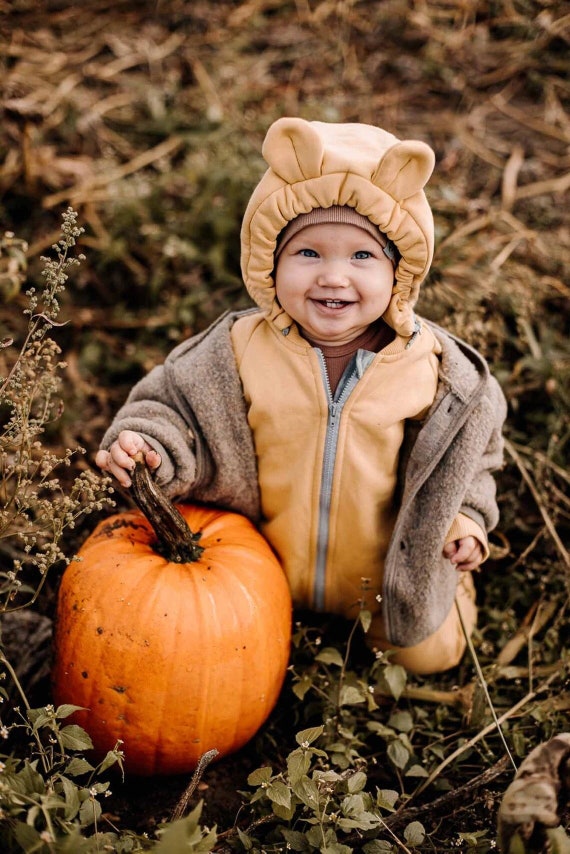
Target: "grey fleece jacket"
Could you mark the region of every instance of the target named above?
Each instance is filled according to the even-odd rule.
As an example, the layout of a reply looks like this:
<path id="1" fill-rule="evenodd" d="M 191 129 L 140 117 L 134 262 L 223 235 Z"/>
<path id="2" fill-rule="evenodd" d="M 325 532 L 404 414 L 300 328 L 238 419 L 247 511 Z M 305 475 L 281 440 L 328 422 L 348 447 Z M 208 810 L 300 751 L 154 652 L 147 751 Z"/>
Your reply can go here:
<path id="1" fill-rule="evenodd" d="M 499 522 L 493 471 L 501 467 L 503 458 L 502 425 L 506 415 L 506 402 L 484 359 L 473 348 L 429 322 L 442 347 L 439 383 L 435 400 L 424 422 L 408 424 L 400 458 L 399 509 L 385 564 L 382 609 L 388 641 L 398 646 L 413 646 L 438 629 L 453 605 L 458 573 L 442 555 L 442 547 L 453 519 L 461 512 L 471 517 L 487 533 Z M 161 455 L 163 461 L 156 478 L 170 497 L 186 498 L 240 512 L 258 523 L 260 519 L 260 500 L 255 451 L 229 332 L 239 313 L 227 313 L 201 334 L 185 341 L 134 387 L 100 444 L 107 449 L 124 428 L 141 433 Z"/>

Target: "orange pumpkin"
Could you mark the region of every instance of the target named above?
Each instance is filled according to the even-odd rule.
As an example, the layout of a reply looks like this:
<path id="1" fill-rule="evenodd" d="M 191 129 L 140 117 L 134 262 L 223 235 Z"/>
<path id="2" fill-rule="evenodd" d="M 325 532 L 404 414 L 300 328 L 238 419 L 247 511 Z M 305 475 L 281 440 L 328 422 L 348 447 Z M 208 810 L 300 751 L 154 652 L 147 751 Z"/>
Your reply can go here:
<path id="1" fill-rule="evenodd" d="M 54 644 L 53 691 L 55 704 L 69 703 L 86 708 L 72 718 L 90 734 L 97 756 L 103 755 L 122 739 L 126 770 L 141 775 L 188 772 L 206 752 L 216 749 L 221 757 L 243 746 L 265 722 L 279 695 L 288 663 L 291 625 L 291 599 L 284 573 L 267 543 L 247 519 L 237 514 L 182 504 L 176 525 L 183 518 L 197 536 L 185 527 L 190 553 L 174 556 L 162 556 L 154 528 L 138 510 L 115 515 L 100 523 L 78 552 L 81 561 L 71 563 L 65 571 L 59 591 Z"/>

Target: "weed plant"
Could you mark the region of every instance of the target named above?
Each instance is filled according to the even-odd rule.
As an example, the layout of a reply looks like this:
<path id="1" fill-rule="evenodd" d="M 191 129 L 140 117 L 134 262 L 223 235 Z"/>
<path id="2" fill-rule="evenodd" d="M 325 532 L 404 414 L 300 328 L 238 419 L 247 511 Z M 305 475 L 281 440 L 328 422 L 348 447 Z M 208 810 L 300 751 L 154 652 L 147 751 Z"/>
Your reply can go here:
<path id="1" fill-rule="evenodd" d="M 36 601 L 49 571 L 55 565 L 70 562 L 61 545 L 64 531 L 72 529 L 81 516 L 101 509 L 109 503 L 109 482 L 87 468 L 76 475 L 68 491 L 63 490 L 57 471 L 60 466 L 69 467 L 75 455 L 85 453 L 83 448 L 67 449 L 60 455 L 47 448 L 43 441 L 46 431 L 62 415 L 61 388 L 61 372 L 66 366 L 59 360 L 60 348 L 50 333 L 58 326 L 59 305 L 58 296 L 63 291 L 70 269 L 78 265 L 84 256 L 74 257 L 71 252 L 83 230 L 76 224 L 77 214 L 69 208 L 63 215 L 61 239 L 53 246 L 55 258 L 43 257 L 44 288 L 39 294 L 33 286 L 27 291 L 28 305 L 23 312 L 28 318 L 27 335 L 18 350 L 12 338 L 3 339 L 1 368 L 6 372 L 0 379 L 0 409 L 2 424 L 0 435 L 0 547 L 5 555 L 12 558 L 10 569 L 0 571 L 0 602 L 3 610 L 25 607 Z M 0 248 L 13 249 L 14 239 L 9 233 Z"/>

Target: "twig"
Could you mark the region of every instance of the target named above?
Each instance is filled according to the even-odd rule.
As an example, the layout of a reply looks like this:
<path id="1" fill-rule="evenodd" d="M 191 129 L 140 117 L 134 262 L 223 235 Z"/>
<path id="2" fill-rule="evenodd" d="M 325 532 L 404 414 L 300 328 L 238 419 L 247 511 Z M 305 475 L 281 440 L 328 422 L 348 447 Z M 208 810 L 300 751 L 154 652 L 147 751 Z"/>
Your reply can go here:
<path id="1" fill-rule="evenodd" d="M 444 759 L 440 764 L 418 787 L 412 794 L 409 803 L 412 798 L 416 797 L 435 781 L 446 767 L 484 738 L 496 728 L 496 724 L 494 720 L 475 735 L 475 736 L 464 743 L 451 754 Z M 499 726 L 505 721 L 512 717 L 540 694 L 547 690 L 550 685 L 558 675 L 556 671 L 535 690 L 527 693 L 524 697 L 497 719 Z"/>
<path id="2" fill-rule="evenodd" d="M 218 749 L 212 749 L 203 754 L 200 759 L 191 779 L 190 783 L 177 803 L 171 815 L 171 822 L 183 817 L 186 811 L 188 804 L 198 785 L 208 764 L 219 755 Z"/>
<path id="3" fill-rule="evenodd" d="M 470 795 L 505 772 L 509 761 L 507 756 L 502 756 L 494 765 L 484 771 L 476 777 L 459 787 L 453 789 L 428 803 L 415 807 L 405 808 L 386 818 L 385 823 L 390 828 L 409 823 L 414 820 L 418 820 L 425 814 L 432 814 L 454 803 L 461 798 L 466 803 Z"/>
<path id="4" fill-rule="evenodd" d="M 506 753 L 510 760 L 516 773 L 518 769 L 510 750 L 490 696 L 487 683 L 485 678 L 477 655 L 469 632 L 467 631 L 459 603 L 457 599 L 455 603 L 461 626 L 472 659 L 488 706 L 491 712 L 493 719 L 505 748 Z"/>
<path id="5" fill-rule="evenodd" d="M 559 608 L 559 603 L 555 602 L 545 603 L 538 602 L 534 603 L 516 632 L 507 642 L 503 648 L 499 653 L 496 660 L 497 665 L 503 666 L 511 663 L 521 649 L 531 641 L 534 636 L 546 626 Z"/>
<path id="6" fill-rule="evenodd" d="M 384 829 L 388 831 L 389 834 L 397 845 L 403 851 L 407 854 L 411 854 L 410 850 L 398 839 L 392 830 L 384 819 L 380 818 L 381 824 Z"/>
<path id="7" fill-rule="evenodd" d="M 140 153 L 123 165 L 113 168 L 75 186 L 45 197 L 43 203 L 43 208 L 51 208 L 69 199 L 74 204 L 78 205 L 91 197 L 95 189 L 111 184 L 150 165 L 157 160 L 173 152 L 183 144 L 183 139 L 177 135 L 173 135 L 152 148 Z"/>
<path id="8" fill-rule="evenodd" d="M 517 451 L 509 440 L 505 438 L 505 447 L 517 466 L 537 505 L 548 531 L 554 542 L 567 568 L 570 570 L 570 554 L 563 544 L 559 536 L 547 510 L 535 485 Z"/>
<path id="9" fill-rule="evenodd" d="M 515 442 L 510 442 L 511 446 L 517 450 L 522 455 L 530 455 L 536 458 L 541 463 L 553 471 L 567 482 L 570 484 L 570 472 L 558 465 L 543 452 Z"/>

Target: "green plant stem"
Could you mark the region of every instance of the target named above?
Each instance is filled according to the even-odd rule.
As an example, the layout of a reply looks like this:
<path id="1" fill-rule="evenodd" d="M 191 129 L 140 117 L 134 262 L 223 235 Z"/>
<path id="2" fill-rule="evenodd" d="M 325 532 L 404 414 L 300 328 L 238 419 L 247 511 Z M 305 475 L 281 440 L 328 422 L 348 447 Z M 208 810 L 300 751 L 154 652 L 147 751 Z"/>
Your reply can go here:
<path id="1" fill-rule="evenodd" d="M 25 707 L 27 711 L 31 708 L 24 692 L 22 688 L 16 673 L 7 658 L 0 652 L 0 663 L 6 668 L 14 683 L 21 697 Z"/>
<path id="2" fill-rule="evenodd" d="M 510 760 L 516 773 L 518 769 L 513 757 L 501 726 L 498 719 L 494 706 L 489 693 L 488 686 L 469 632 L 467 631 L 459 603 L 456 599 L 455 604 L 465 639 L 479 679 L 485 698 L 502 741 L 505 748 L 506 753 Z"/>
<path id="3" fill-rule="evenodd" d="M 18 677 L 13 667 L 3 653 L 0 653 L 0 662 L 7 670 L 23 702 L 25 708 L 28 712 L 31 708 L 24 691 L 21 685 Z M 45 756 L 44 748 L 38 734 L 34 730 L 34 738 L 38 747 L 38 751 L 41 759 L 43 770 L 46 775 L 49 773 L 50 767 Z"/>

